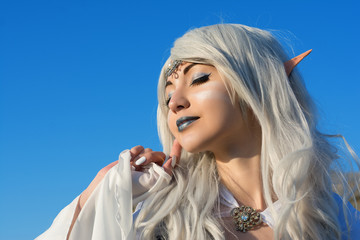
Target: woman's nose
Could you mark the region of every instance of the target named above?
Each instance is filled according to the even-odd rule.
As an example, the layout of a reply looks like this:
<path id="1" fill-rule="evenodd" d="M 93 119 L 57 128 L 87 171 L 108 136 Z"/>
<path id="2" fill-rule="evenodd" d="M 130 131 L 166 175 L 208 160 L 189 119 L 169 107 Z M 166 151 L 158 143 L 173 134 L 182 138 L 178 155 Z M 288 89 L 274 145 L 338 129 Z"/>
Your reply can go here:
<path id="1" fill-rule="evenodd" d="M 169 107 L 172 112 L 176 114 L 178 112 L 189 107 L 190 105 L 190 103 L 186 95 L 182 90 L 178 89 L 172 94 L 171 99 L 169 103 Z"/>

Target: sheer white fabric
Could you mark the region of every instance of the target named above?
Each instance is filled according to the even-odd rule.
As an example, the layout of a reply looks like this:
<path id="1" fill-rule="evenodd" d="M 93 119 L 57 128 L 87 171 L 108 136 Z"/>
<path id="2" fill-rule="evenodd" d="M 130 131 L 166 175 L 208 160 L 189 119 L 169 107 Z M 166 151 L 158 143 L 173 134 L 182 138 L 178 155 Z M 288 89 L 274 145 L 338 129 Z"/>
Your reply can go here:
<path id="1" fill-rule="evenodd" d="M 169 183 L 171 178 L 161 167 L 155 164 L 150 164 L 146 167 L 144 172 L 131 171 L 130 161 L 131 157 L 129 150 L 124 150 L 119 157 L 119 163 L 110 170 L 96 188 L 82 209 L 74 225 L 69 239 L 72 240 L 131 240 L 139 238 L 133 228 L 133 222 L 141 208 L 141 203 L 133 215 L 132 208 L 145 199 L 151 194 L 161 189 Z M 79 196 L 66 207 L 57 216 L 48 230 L 34 240 L 65 240 L 76 208 Z M 347 231 L 343 210 L 339 214 L 339 220 L 344 234 L 342 239 L 347 239 L 348 233 L 351 239 L 360 239 L 360 220 L 356 210 L 349 203 L 345 212 L 348 216 L 351 227 L 351 232 Z M 237 202 L 229 191 L 224 186 L 220 186 L 220 194 L 221 204 L 226 208 L 222 208 L 218 217 L 225 217 L 229 216 L 231 209 L 238 206 Z M 263 221 L 271 227 L 275 224 L 268 208 L 261 213 Z M 337 195 L 333 195 L 340 209 L 342 205 L 341 199 Z M 274 206 L 276 211 L 280 210 L 281 204 L 277 201 Z"/>
<path id="2" fill-rule="evenodd" d="M 133 219 L 132 212 L 133 206 L 147 198 L 148 195 L 162 188 L 170 182 L 171 178 L 162 168 L 155 164 L 149 164 L 146 168 L 144 172 L 131 171 L 130 161 L 131 157 L 129 150 L 124 150 L 119 157 L 119 163 L 110 170 L 96 188 L 83 207 L 74 225 L 69 240 L 98 240 L 103 239 L 110 240 L 114 239 L 121 240 L 126 240 L 135 239 L 135 234 L 133 228 Z M 53 222 L 50 228 L 35 240 L 65 240 L 75 211 L 78 200 L 78 196 L 72 203 L 62 210 Z"/>
<path id="3" fill-rule="evenodd" d="M 62 240 L 66 239 L 67 234 L 76 208 L 78 200 L 79 197 L 77 197 L 57 215 L 50 228 L 45 232 L 41 235 L 36 238 L 35 240 Z"/>

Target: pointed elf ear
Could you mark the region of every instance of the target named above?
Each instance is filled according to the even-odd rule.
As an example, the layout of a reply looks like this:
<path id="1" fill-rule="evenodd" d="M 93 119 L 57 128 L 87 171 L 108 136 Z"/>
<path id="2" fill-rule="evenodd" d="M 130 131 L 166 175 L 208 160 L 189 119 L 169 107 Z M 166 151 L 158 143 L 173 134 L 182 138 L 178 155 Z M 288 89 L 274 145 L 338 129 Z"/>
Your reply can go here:
<path id="1" fill-rule="evenodd" d="M 291 59 L 284 63 L 284 65 L 287 76 L 289 76 L 296 65 L 301 61 L 308 55 L 309 55 L 312 50 L 312 49 L 309 50 Z"/>

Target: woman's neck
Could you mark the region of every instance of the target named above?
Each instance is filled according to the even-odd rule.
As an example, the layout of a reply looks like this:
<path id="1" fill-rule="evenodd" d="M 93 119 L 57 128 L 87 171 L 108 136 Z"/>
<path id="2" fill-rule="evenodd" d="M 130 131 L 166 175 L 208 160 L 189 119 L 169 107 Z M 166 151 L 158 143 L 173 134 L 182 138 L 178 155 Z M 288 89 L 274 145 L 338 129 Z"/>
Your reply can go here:
<path id="1" fill-rule="evenodd" d="M 255 209 L 263 210 L 266 208 L 265 201 L 263 197 L 263 193 L 260 166 L 260 156 L 257 155 L 251 158 L 244 159 L 238 158 L 233 158 L 226 162 L 217 160 L 217 166 L 220 178 L 222 183 L 233 195 L 240 205 L 242 204 L 244 205 L 253 207 Z"/>
<path id="2" fill-rule="evenodd" d="M 245 144 L 243 141 L 240 148 L 238 144 L 234 144 L 234 146 L 228 145 L 224 148 L 220 149 L 214 153 L 217 164 L 218 171 L 221 181 L 233 195 L 239 204 L 247 205 L 259 210 L 264 210 L 266 207 L 265 201 L 263 195 L 263 187 L 261 173 L 261 133 L 251 135 Z"/>

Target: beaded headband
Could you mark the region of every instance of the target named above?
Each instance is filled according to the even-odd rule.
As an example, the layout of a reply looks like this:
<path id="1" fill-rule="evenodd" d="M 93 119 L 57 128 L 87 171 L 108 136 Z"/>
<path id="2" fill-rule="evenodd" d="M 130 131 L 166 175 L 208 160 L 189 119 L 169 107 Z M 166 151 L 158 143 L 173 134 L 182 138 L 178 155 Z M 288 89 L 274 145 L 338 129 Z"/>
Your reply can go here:
<path id="1" fill-rule="evenodd" d="M 171 61 L 165 71 L 165 79 L 166 79 L 174 73 L 174 71 L 176 71 L 179 66 L 184 61 L 180 60 L 173 60 L 175 61 Z"/>
<path id="2" fill-rule="evenodd" d="M 289 60 L 284 63 L 285 73 L 286 71 L 287 76 L 289 76 L 294 68 L 296 67 L 298 63 L 302 61 L 305 57 L 311 53 L 312 49 L 309 50 Z M 173 60 L 175 61 L 171 61 L 165 71 L 165 77 L 166 79 L 174 73 L 183 62 L 182 60 Z"/>

